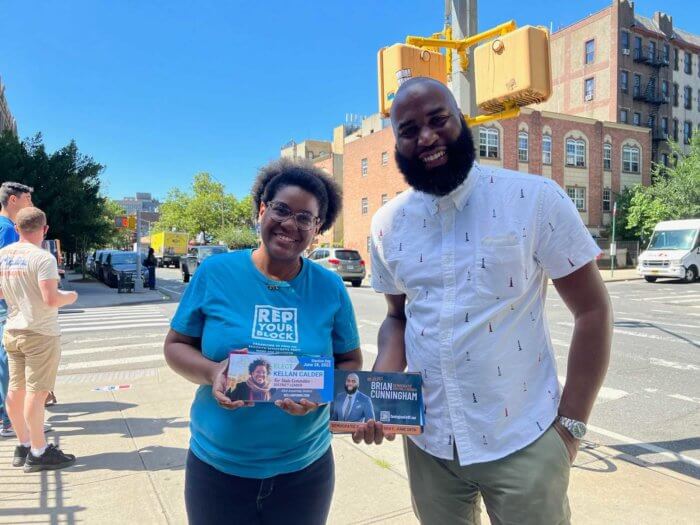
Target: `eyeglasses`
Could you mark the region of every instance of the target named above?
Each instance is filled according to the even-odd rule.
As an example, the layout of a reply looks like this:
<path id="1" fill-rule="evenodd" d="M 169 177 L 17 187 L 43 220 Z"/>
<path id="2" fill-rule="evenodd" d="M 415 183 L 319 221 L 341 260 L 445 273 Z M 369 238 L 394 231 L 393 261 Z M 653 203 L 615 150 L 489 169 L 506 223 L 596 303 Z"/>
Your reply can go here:
<path id="1" fill-rule="evenodd" d="M 313 229 L 320 221 L 320 219 L 308 212 L 299 212 L 295 213 L 284 203 L 276 201 L 269 201 L 265 203 L 266 211 L 269 211 L 269 216 L 274 222 L 283 223 L 292 216 L 298 229 L 307 231 Z"/>

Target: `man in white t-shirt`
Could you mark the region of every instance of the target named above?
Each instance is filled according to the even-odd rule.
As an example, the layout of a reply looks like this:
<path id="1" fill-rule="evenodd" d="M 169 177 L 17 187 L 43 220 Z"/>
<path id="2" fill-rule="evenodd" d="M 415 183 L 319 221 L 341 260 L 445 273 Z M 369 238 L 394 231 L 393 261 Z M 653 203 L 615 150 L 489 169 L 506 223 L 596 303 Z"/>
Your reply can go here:
<path id="1" fill-rule="evenodd" d="M 58 307 L 74 303 L 78 295 L 73 291 L 65 292 L 58 289 L 59 276 L 56 259 L 51 253 L 40 247 L 48 229 L 45 213 L 34 207 L 28 207 L 19 211 L 15 219 L 19 241 L 0 250 L 0 294 L 7 302 L 9 313 L 3 336 L 3 341 L 9 360 L 10 380 L 6 408 L 19 442 L 14 454 L 13 466 L 23 466 L 25 472 L 60 469 L 75 463 L 75 456 L 64 453 L 52 444 L 47 444 L 44 434 L 44 403 L 49 393 L 54 388 L 60 357 L 60 332 L 58 320 Z"/>
<path id="2" fill-rule="evenodd" d="M 599 251 L 570 199 L 555 182 L 544 177 L 477 165 L 471 134 L 452 94 L 442 83 L 421 77 L 405 82 L 398 91 L 391 111 L 397 164 L 411 188 L 390 201 L 375 214 L 372 223 L 372 286 L 387 297 L 388 313 L 380 329 L 375 370 L 421 372 L 426 406 L 424 434 L 406 439 L 405 453 L 414 509 L 422 524 L 479 524 L 479 496 L 483 498 L 492 523 L 559 524 L 570 522 L 567 493 L 569 470 L 609 362 L 613 312 L 595 261 Z M 555 359 L 545 315 L 545 300 L 549 278 L 575 318 L 565 385 L 560 396 Z"/>

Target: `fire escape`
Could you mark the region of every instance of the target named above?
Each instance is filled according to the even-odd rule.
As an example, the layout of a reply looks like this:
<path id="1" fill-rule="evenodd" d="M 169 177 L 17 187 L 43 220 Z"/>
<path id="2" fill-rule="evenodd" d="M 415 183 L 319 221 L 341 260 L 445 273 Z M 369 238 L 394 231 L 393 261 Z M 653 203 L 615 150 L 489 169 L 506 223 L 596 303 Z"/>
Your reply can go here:
<path id="1" fill-rule="evenodd" d="M 650 106 L 647 126 L 651 129 L 652 141 L 652 160 L 658 163 L 658 156 L 659 144 L 668 139 L 668 129 L 662 129 L 658 115 L 661 104 L 669 104 L 669 93 L 661 93 L 661 86 L 660 76 L 661 68 L 669 67 L 669 59 L 656 51 L 655 47 L 645 50 L 638 48 L 634 50 L 634 60 L 636 63 L 645 64 L 650 67 L 651 71 L 648 81 L 645 88 L 635 86 L 633 96 L 634 100 L 644 102 Z"/>

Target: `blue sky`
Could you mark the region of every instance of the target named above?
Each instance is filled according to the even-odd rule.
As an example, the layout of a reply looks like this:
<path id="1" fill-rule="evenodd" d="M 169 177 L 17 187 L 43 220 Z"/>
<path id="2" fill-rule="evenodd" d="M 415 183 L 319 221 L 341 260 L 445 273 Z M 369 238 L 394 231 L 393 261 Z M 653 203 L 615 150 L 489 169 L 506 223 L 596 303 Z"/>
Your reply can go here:
<path id="1" fill-rule="evenodd" d="M 346 113 L 368 115 L 377 111 L 376 54 L 380 47 L 404 40 L 406 34 L 427 35 L 442 28 L 444 0 L 396 0 L 140 1 L 66 1 L 0 0 L 0 75 L 6 85 L 6 95 L 22 138 L 42 131 L 47 148 L 52 151 L 76 139 L 79 149 L 107 167 L 103 175 L 104 192 L 115 199 L 143 190 L 163 198 L 170 187 L 186 188 L 197 171 L 208 171 L 238 197 L 247 194 L 258 167 L 278 156 L 280 146 L 291 139 L 331 139 L 332 128 L 344 121 Z M 565 26 L 610 4 L 608 0 L 566 1 L 557 0 L 479 1 L 479 29 L 484 30 L 513 17 L 519 25 Z M 664 0 L 663 7 L 683 29 L 700 34 L 700 8 L 694 0 Z M 661 4 L 657 1 L 636 0 L 636 12 L 650 17 Z"/>

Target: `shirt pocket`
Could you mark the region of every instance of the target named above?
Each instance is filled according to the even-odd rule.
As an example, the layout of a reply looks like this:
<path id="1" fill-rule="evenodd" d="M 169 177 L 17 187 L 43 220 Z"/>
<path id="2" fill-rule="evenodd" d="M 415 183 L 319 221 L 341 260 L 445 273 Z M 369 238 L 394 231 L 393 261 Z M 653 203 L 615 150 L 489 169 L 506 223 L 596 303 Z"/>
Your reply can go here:
<path id="1" fill-rule="evenodd" d="M 477 251 L 474 271 L 475 275 L 476 291 L 479 296 L 489 299 L 513 298 L 522 294 L 525 288 L 524 263 L 524 247 L 515 231 L 504 235 L 492 236 L 483 238 Z"/>

